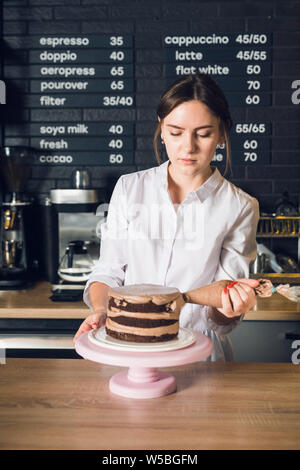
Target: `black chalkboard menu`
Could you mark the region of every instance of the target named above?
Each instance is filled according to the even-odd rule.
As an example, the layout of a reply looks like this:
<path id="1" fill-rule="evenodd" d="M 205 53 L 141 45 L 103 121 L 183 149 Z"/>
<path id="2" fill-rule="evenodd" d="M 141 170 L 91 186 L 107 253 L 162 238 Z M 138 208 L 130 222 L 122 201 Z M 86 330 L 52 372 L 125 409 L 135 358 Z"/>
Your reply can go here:
<path id="1" fill-rule="evenodd" d="M 135 106 L 134 95 L 134 60 L 133 37 L 129 35 L 66 35 L 54 36 L 54 35 L 33 37 L 29 56 L 30 93 L 25 103 L 28 107 L 45 109 L 90 108 L 130 108 Z M 77 164 L 106 165 L 113 164 L 126 165 L 134 163 L 134 122 L 121 122 L 117 120 L 113 122 L 50 122 L 30 125 L 30 145 L 39 150 L 38 164 Z"/>
<path id="2" fill-rule="evenodd" d="M 135 99 L 136 81 L 144 78 L 136 78 L 134 35 L 81 34 L 47 35 L 31 36 L 25 47 L 28 48 L 28 68 L 29 89 L 25 94 L 24 105 L 28 109 L 58 111 L 62 114 L 56 119 L 43 114 L 40 119 L 29 120 L 26 133 L 30 140 L 30 145 L 38 150 L 37 165 L 106 165 L 119 166 L 135 164 L 135 131 L 134 112 L 124 120 L 116 111 L 123 109 L 135 111 Z M 272 106 L 272 33 L 208 33 L 196 35 L 165 35 L 161 37 L 161 56 L 163 75 L 161 79 L 162 89 L 181 76 L 199 71 L 211 75 L 225 92 L 231 109 L 263 108 Z M 231 134 L 232 160 L 234 164 L 243 165 L 270 164 L 272 124 L 261 120 L 248 120 L 245 112 L 245 120 L 234 123 Z M 86 110 L 116 110 L 113 114 L 102 111 L 103 118 L 84 119 Z M 226 148 L 218 147 L 213 159 L 216 164 L 225 162 Z"/>
<path id="3" fill-rule="evenodd" d="M 169 35 L 164 37 L 164 76 L 167 85 L 182 76 L 195 72 L 206 73 L 212 76 L 224 92 L 231 108 L 238 107 L 272 106 L 272 89 L 271 85 L 272 63 L 272 34 L 252 33 L 219 34 L 212 33 L 201 35 Z M 232 161 L 236 164 L 270 164 L 270 148 L 271 122 L 241 122 L 235 123 L 231 133 Z M 225 148 L 218 147 L 214 159 L 216 163 L 225 161 Z"/>

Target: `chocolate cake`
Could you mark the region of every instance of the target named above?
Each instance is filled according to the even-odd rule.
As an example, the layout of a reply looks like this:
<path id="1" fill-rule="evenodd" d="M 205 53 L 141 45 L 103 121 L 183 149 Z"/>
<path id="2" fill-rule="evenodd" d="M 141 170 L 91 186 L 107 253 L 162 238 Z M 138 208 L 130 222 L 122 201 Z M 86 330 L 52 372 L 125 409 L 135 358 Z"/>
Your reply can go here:
<path id="1" fill-rule="evenodd" d="M 173 301 L 181 295 L 178 289 L 164 286 L 148 284 L 133 284 L 126 286 L 110 289 L 108 293 L 108 307 L 106 323 L 106 333 L 112 337 L 121 340 L 133 342 L 159 342 L 172 340 L 177 337 L 179 328 L 179 317 L 180 309 L 177 308 Z"/>

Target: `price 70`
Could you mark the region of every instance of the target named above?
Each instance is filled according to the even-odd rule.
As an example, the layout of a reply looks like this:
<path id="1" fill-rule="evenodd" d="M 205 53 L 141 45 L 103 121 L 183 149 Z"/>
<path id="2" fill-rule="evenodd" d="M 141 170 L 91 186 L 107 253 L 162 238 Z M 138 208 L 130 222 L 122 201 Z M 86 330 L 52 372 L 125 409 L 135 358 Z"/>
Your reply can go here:
<path id="1" fill-rule="evenodd" d="M 247 80 L 248 88 L 249 90 L 253 89 L 254 90 L 259 90 L 261 86 L 261 85 L 260 81 L 256 80 Z"/>

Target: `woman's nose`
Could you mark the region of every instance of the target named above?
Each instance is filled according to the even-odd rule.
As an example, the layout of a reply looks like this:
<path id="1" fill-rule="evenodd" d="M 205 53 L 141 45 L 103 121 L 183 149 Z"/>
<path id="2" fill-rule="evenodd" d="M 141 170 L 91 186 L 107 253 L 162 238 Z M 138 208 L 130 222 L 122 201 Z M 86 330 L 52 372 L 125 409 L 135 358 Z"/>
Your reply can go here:
<path id="1" fill-rule="evenodd" d="M 192 135 L 194 134 L 187 134 L 185 137 L 184 147 L 186 152 L 188 153 L 192 153 L 195 149 L 196 145 L 196 141 L 194 136 Z"/>

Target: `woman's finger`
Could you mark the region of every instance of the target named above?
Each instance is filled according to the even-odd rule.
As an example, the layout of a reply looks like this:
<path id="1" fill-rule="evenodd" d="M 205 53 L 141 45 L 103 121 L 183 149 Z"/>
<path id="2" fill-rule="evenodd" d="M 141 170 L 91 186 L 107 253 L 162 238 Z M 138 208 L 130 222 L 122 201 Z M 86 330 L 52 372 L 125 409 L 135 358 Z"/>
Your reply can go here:
<path id="1" fill-rule="evenodd" d="M 224 315 L 228 317 L 231 317 L 233 313 L 232 303 L 231 302 L 229 294 L 229 290 L 225 288 L 226 289 L 223 289 L 221 298 L 222 302 L 222 308 L 218 308 L 219 311 Z"/>
<path id="2" fill-rule="evenodd" d="M 73 339 L 73 343 L 77 340 L 80 335 L 91 330 L 91 329 L 95 329 L 99 328 L 104 325 L 105 325 L 106 319 L 106 314 L 104 313 L 97 313 L 92 315 L 91 315 L 85 319 L 79 328 Z"/>
<path id="3" fill-rule="evenodd" d="M 250 288 L 244 284 L 245 285 L 239 284 L 235 284 L 233 288 L 229 289 L 232 294 L 231 299 L 232 297 L 235 312 L 239 312 L 239 314 L 246 314 L 256 303 L 256 299 L 254 291 Z"/>
<path id="4" fill-rule="evenodd" d="M 254 292 L 253 288 L 252 288 L 245 284 L 241 283 L 237 284 L 246 291 L 248 295 L 249 307 L 250 305 L 249 309 L 253 308 L 256 304 L 257 303 L 255 291 Z"/>
<path id="5" fill-rule="evenodd" d="M 232 301 L 233 309 L 234 316 L 238 316 L 244 313 L 247 305 L 247 302 L 245 302 L 240 294 L 240 293 L 236 287 L 238 285 L 236 285 L 231 288 L 228 288 L 229 293 L 231 301 Z M 244 295 L 244 294 L 245 293 L 241 294 Z"/>
<path id="6" fill-rule="evenodd" d="M 89 322 L 84 321 L 81 325 L 74 337 L 73 340 L 74 343 L 82 333 L 83 334 L 91 329 L 91 326 L 87 323 Z"/>
<path id="7" fill-rule="evenodd" d="M 233 288 L 237 289 L 236 290 L 239 294 L 241 298 L 244 302 L 246 302 L 248 301 L 249 293 L 252 289 L 245 285 L 244 286 L 241 284 L 235 284 Z M 246 290 L 248 287 L 249 291 Z"/>
<path id="8" fill-rule="evenodd" d="M 259 283 L 259 280 L 255 279 L 241 278 L 235 280 L 239 282 L 239 283 L 243 283 L 243 284 L 247 285 L 252 288 L 258 287 Z"/>
<path id="9" fill-rule="evenodd" d="M 237 286 L 245 292 L 247 296 L 246 303 L 247 301 L 247 309 L 245 313 L 246 313 L 256 305 L 256 296 L 254 290 L 248 286 L 244 284 L 237 284 Z M 245 300 L 244 297 L 243 299 Z"/>
<path id="10" fill-rule="evenodd" d="M 96 321 L 92 324 L 92 326 L 97 325 L 97 329 L 98 328 L 102 326 L 105 325 L 106 320 L 106 316 L 108 315 L 105 314 L 101 314 L 100 317 L 98 317 Z"/>

